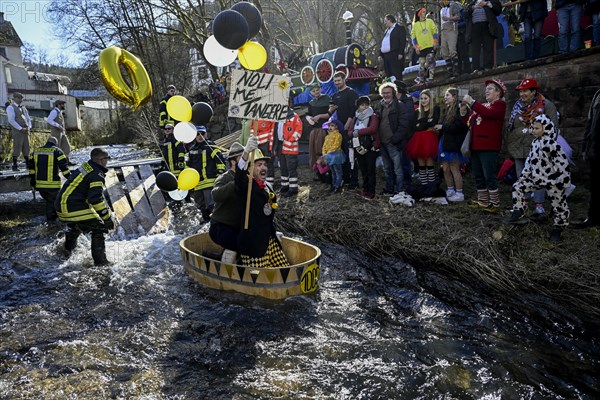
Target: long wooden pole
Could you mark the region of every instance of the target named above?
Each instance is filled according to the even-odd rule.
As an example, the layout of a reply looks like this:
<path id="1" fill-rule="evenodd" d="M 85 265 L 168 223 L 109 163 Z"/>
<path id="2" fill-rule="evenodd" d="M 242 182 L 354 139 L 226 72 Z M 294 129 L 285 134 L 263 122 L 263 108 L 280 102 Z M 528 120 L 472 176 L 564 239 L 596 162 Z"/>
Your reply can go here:
<path id="1" fill-rule="evenodd" d="M 244 230 L 248 230 L 249 220 L 249 212 L 250 208 L 251 196 L 253 177 L 254 159 L 255 151 L 253 151 L 249 154 L 248 163 L 248 172 L 249 172 L 247 193 L 246 206 L 245 211 Z M 254 134 L 257 134 L 258 126 L 258 120 L 253 120 L 251 125 L 254 133 L 251 130 L 251 135 Z"/>

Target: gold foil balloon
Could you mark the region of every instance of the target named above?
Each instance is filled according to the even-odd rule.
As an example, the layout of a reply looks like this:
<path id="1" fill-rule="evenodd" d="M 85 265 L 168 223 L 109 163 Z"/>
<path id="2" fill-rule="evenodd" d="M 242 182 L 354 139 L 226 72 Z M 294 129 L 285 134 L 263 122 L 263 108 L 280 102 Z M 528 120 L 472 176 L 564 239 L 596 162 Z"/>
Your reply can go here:
<path id="1" fill-rule="evenodd" d="M 152 85 L 147 72 L 140 60 L 130 52 L 115 46 L 112 46 L 101 51 L 99 58 L 99 67 L 102 80 L 107 90 L 114 98 L 123 103 L 133 106 L 134 111 L 144 104 L 149 101 L 152 95 Z M 121 71 L 121 65 L 127 73 L 130 83 L 126 82 Z"/>

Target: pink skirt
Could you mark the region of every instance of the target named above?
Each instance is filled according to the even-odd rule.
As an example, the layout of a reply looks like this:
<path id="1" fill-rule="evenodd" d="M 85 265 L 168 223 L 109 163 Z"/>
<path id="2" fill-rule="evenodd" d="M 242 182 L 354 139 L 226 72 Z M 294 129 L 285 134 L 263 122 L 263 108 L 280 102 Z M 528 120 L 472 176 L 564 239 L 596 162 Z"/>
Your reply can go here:
<path id="1" fill-rule="evenodd" d="M 409 141 L 405 149 L 408 157 L 411 159 L 436 159 L 438 151 L 438 138 L 436 133 L 432 130 L 416 131 Z"/>

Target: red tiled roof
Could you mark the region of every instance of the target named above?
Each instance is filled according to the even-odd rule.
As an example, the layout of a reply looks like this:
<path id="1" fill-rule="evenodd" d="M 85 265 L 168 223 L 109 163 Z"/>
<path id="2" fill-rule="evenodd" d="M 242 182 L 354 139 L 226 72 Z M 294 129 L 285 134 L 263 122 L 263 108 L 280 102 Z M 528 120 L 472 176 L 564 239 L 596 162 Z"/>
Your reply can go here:
<path id="1" fill-rule="evenodd" d="M 347 78 L 348 81 L 359 80 L 368 80 L 376 78 L 377 75 L 375 73 L 372 69 L 362 67 L 359 67 L 355 68 L 349 68 L 349 75 Z"/>

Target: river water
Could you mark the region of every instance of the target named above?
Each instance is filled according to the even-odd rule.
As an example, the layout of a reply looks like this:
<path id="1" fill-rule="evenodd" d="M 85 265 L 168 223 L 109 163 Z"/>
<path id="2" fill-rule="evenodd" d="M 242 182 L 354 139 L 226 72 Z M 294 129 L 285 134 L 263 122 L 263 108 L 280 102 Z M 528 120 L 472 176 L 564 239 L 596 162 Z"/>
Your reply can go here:
<path id="1" fill-rule="evenodd" d="M 5 399 L 571 399 L 591 399 L 600 397 L 600 385 L 597 372 L 600 352 L 597 332 L 546 299 L 529 296 L 508 304 L 459 281 L 432 271 L 420 271 L 398 260 L 376 261 L 350 248 L 309 241 L 322 249 L 320 290 L 315 294 L 273 301 L 204 288 L 186 275 L 179 254 L 178 242 L 187 235 L 208 229 L 186 204 L 173 219 L 170 232 L 127 240 L 109 239 L 106 254 L 115 263 L 109 267 L 92 266 L 88 238 L 82 238 L 69 260 L 60 255 L 63 236 L 60 226 L 46 226 L 43 215 L 19 221 L 0 237 L 0 398 Z M 11 200 L 28 205 L 25 195 Z"/>

